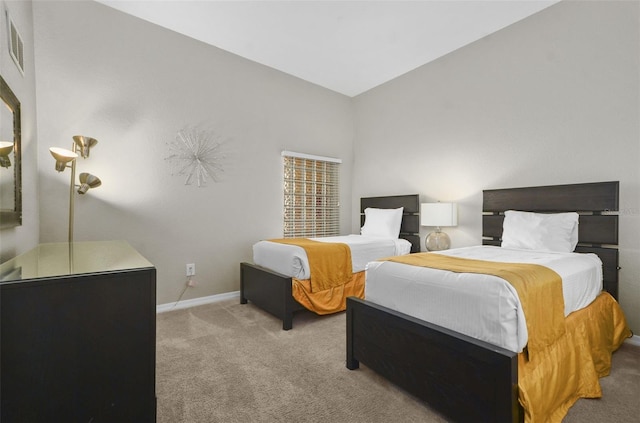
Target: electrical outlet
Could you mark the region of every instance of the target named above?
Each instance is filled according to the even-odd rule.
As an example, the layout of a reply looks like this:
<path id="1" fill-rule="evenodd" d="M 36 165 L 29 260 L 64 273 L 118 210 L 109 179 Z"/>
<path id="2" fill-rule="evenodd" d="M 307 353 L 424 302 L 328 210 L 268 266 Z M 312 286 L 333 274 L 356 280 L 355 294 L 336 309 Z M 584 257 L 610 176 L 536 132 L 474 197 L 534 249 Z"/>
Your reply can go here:
<path id="1" fill-rule="evenodd" d="M 186 276 L 194 276 L 195 274 L 195 264 L 193 263 L 189 263 L 191 264 L 186 264 Z"/>

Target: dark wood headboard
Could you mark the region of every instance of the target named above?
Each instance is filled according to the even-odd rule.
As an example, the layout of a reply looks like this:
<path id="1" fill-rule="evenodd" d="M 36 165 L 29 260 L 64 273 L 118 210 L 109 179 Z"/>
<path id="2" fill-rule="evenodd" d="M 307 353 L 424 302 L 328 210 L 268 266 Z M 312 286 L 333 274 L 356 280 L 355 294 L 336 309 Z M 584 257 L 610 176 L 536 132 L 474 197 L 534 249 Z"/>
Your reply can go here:
<path id="1" fill-rule="evenodd" d="M 579 212 L 579 242 L 575 252 L 598 254 L 603 263 L 603 287 L 617 299 L 618 295 L 618 215 L 602 213 L 619 211 L 619 181 L 503 189 L 483 190 L 483 244 L 500 246 L 501 242 L 504 211 L 513 210 L 536 212 Z"/>
<path id="2" fill-rule="evenodd" d="M 399 237 L 407 240 L 412 243 L 411 252 L 420 252 L 420 238 L 419 234 L 420 222 L 419 214 L 420 208 L 419 194 L 413 194 L 411 195 L 405 195 L 370 197 L 361 198 L 360 204 L 361 222 L 360 226 L 364 225 L 364 210 L 369 207 L 373 208 L 390 209 L 403 207 L 403 217 Z"/>

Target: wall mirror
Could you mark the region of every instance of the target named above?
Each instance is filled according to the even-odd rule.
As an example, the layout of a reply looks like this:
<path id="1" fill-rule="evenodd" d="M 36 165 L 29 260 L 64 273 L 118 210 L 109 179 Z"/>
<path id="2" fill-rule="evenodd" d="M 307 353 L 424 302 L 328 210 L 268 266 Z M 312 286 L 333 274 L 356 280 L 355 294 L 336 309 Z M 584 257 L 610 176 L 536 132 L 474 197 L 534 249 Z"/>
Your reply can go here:
<path id="1" fill-rule="evenodd" d="M 0 97 L 2 101 L 0 105 L 0 228 L 7 228 L 22 225 L 21 169 L 21 130 L 20 103 L 3 78 L 0 75 Z"/>

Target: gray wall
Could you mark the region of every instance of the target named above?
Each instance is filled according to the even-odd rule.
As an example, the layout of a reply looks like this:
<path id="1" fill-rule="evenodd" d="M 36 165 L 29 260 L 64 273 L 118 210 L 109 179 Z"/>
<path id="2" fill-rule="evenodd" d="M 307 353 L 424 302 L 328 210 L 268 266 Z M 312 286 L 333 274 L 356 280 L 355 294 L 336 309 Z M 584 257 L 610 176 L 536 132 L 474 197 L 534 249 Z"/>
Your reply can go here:
<path id="1" fill-rule="evenodd" d="M 104 185 L 76 203 L 76 240 L 126 239 L 159 267 L 158 304 L 175 301 L 184 285 L 184 263 L 196 262 L 200 286 L 185 293 L 185 299 L 238 290 L 238 261 L 250 259 L 252 242 L 281 234 L 281 149 L 342 157 L 342 232 L 358 232 L 358 197 L 369 195 L 420 193 L 423 201 L 446 200 L 460 203 L 459 227 L 448 229 L 455 247 L 480 243 L 482 189 L 613 180 L 621 181 L 621 302 L 636 333 L 640 328 L 640 160 L 639 7 L 637 2 L 563 2 L 362 95 L 352 100 L 91 2 L 33 2 L 38 100 L 38 147 L 36 143 L 33 72 L 23 80 L 13 74 L 9 57 L 1 56 L 0 70 L 28 108 L 25 167 L 25 226 L 2 232 L 2 259 L 25 250 L 39 242 L 66 240 L 68 174 L 56 174 L 47 148 L 54 146 L 70 147 L 72 134 L 87 134 L 101 141 L 87 161 L 80 161 L 78 168 L 101 176 Z M 180 178 L 171 176 L 164 160 L 167 144 L 184 125 L 204 125 L 230 141 L 224 180 L 204 188 L 185 186 Z M 29 2 L 6 2 L 16 13 L 24 38 L 30 37 Z M 38 227 L 38 203 L 41 211 L 41 231 Z M 40 197 L 35 183 L 39 172 Z M 33 68 L 33 56 L 26 61 Z"/>
<path id="2" fill-rule="evenodd" d="M 36 98 L 35 91 L 35 75 L 34 62 L 32 5 L 30 1 L 0 1 L 0 73 L 21 103 L 22 176 L 22 190 L 23 222 L 22 226 L 0 230 L 0 263 L 30 249 L 38 243 L 39 231 L 37 176 L 38 175 L 37 162 Z M 8 48 L 9 43 L 5 10 L 9 13 L 24 42 L 24 76 L 18 69 L 10 55 Z M 13 172 L 13 167 L 9 170 Z"/>
<path id="3" fill-rule="evenodd" d="M 125 239 L 158 268 L 157 303 L 164 304 L 176 301 L 185 284 L 185 263 L 195 263 L 198 286 L 185 292 L 184 300 L 239 290 L 239 262 L 251 259 L 251 245 L 259 239 L 282 236 L 282 149 L 342 158 L 341 181 L 342 212 L 341 229 L 348 233 L 351 224 L 350 187 L 352 163 L 353 119 L 351 99 L 124 14 L 95 2 L 33 2 L 36 47 L 40 173 L 41 242 L 66 241 L 67 227 L 69 171 L 58 174 L 47 149 L 55 145 L 70 149 L 73 134 L 89 135 L 100 141 L 87 160 L 78 159 L 78 172 L 90 172 L 102 178 L 102 186 L 75 200 L 75 240 Z M 222 180 L 202 188 L 185 185 L 182 177 L 172 176 L 166 160 L 166 143 L 174 140 L 177 132 L 187 125 L 210 130 L 227 143 Z"/>
<path id="4" fill-rule="evenodd" d="M 640 77 L 640 14 L 638 2 L 581 2 L 565 1 L 355 98 L 357 136 L 355 141 L 353 193 L 354 214 L 353 229 L 357 227 L 355 205 L 360 196 L 376 193 L 420 193 L 422 201 L 454 201 L 459 203 L 459 226 L 448 229 L 454 247 L 478 244 L 481 239 L 481 206 L 483 189 L 620 180 L 620 300 L 633 330 L 640 331 Z M 423 228 L 423 238 L 432 228 Z"/>

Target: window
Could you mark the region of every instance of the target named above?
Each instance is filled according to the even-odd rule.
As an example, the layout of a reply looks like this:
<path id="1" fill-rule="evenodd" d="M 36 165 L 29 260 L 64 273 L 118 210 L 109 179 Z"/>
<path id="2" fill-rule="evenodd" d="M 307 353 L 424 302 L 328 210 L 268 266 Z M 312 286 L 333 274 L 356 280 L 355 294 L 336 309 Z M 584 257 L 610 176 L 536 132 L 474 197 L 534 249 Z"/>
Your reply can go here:
<path id="1" fill-rule="evenodd" d="M 340 159 L 322 157 L 284 151 L 282 155 L 284 159 L 284 238 L 334 236 L 339 234 L 340 215 L 339 210 L 339 169 Z"/>

